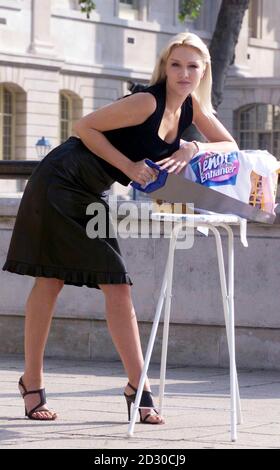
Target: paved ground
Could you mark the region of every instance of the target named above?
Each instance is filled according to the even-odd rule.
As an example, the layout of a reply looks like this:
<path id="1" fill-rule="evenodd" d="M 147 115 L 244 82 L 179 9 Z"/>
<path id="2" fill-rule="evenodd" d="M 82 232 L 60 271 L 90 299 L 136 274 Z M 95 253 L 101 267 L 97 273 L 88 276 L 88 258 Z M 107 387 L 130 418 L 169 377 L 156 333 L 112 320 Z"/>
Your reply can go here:
<path id="1" fill-rule="evenodd" d="M 270 449 L 280 448 L 280 371 L 239 371 L 239 377 L 244 423 L 238 427 L 238 442 L 230 443 L 229 424 L 229 378 L 228 371 L 223 369 L 207 369 L 187 367 L 168 367 L 166 391 L 173 394 L 165 397 L 166 406 L 165 415 L 167 423 L 163 426 L 136 425 L 134 438 L 126 438 L 127 426 L 126 404 L 122 395 L 126 380 L 122 365 L 113 362 L 99 363 L 45 359 L 45 378 L 50 407 L 59 411 L 60 420 L 42 423 L 24 418 L 23 402 L 17 390 L 17 380 L 22 372 L 23 360 L 17 357 L 5 357 L 0 360 L 1 387 L 0 392 L 0 448 L 18 449 L 53 448 L 76 449 L 181 449 L 263 448 Z M 157 365 L 150 368 L 150 379 L 155 396 L 157 396 L 159 371 Z"/>

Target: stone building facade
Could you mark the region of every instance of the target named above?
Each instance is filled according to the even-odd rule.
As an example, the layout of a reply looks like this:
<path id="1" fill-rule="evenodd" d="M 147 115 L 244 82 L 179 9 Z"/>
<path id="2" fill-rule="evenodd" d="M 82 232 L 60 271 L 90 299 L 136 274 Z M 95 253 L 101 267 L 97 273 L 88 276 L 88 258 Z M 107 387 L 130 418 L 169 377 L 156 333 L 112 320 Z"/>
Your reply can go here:
<path id="1" fill-rule="evenodd" d="M 204 0 L 204 8 L 198 19 L 183 26 L 177 20 L 178 0 L 141 0 L 137 1 L 95 0 L 96 9 L 89 20 L 80 12 L 77 0 L 0 0 L 0 159 L 37 159 L 35 144 L 43 135 L 49 139 L 53 147 L 72 133 L 72 126 L 77 118 L 123 95 L 127 90 L 127 79 L 148 82 L 157 53 L 170 36 L 186 28 L 196 32 L 208 43 L 215 26 L 220 0 Z M 227 79 L 224 100 L 219 110 L 219 118 L 245 148 L 267 146 L 279 159 L 280 51 L 280 2 L 276 0 L 253 0 L 244 20 L 235 58 Z M 280 272 L 279 223 L 272 226 L 249 223 L 248 228 L 249 249 L 236 242 L 235 267 L 236 346 L 238 367 L 278 369 L 280 363 L 279 278 Z M 213 237 L 196 233 L 196 244 L 191 252 L 182 249 L 176 261 L 168 358 L 171 364 L 225 367 L 229 362 Z M 118 358 L 107 330 L 102 292 L 66 285 L 59 299 L 46 353 L 51 356 L 67 358 L 114 360 Z M 168 246 L 168 239 L 136 238 L 121 241 L 121 248 L 134 284 L 133 297 L 145 350 L 160 288 Z M 34 281 L 30 276 L 17 276 L 0 270 L 0 353 L 5 354 L 23 354 L 24 305 Z M 0 264 L 4 264 L 21 195 L 0 195 Z M 0 180 L 0 192 L 21 190 L 21 182 Z M 160 361 L 160 342 L 157 342 L 153 361 Z M 114 192 L 124 191 L 123 187 L 115 185 Z M 235 240 L 240 237 L 235 229 Z"/>
<path id="2" fill-rule="evenodd" d="M 0 0 L 0 159 L 37 159 L 35 144 L 43 135 L 49 139 L 53 148 L 71 135 L 74 122 L 80 117 L 121 96 L 127 92 L 127 79 L 148 83 L 157 54 L 170 36 L 187 29 L 196 33 L 208 44 L 213 32 L 221 0 L 206 0 L 199 18 L 195 21 L 188 21 L 182 25 L 178 20 L 179 0 L 95 0 L 96 8 L 89 19 L 81 12 L 77 0 Z M 266 148 L 280 159 L 280 23 L 280 2 L 273 0 L 251 0 L 250 8 L 245 15 L 234 62 L 228 75 L 223 103 L 219 109 L 219 118 L 238 141 L 242 148 Z M 11 181 L 1 181 L 2 190 L 15 190 L 15 183 Z M 120 185 L 115 185 L 115 192 L 125 191 Z"/>

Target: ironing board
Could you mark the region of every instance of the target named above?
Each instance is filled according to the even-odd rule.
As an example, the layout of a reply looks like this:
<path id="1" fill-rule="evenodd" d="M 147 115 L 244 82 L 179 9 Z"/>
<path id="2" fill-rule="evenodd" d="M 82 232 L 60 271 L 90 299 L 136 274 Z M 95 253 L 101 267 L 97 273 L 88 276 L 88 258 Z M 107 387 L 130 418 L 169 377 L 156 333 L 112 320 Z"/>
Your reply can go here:
<path id="1" fill-rule="evenodd" d="M 167 352 L 170 316 L 172 291 L 172 284 L 174 265 L 174 254 L 179 234 L 186 227 L 191 229 L 195 228 L 204 233 L 209 230 L 215 235 L 222 299 L 230 361 L 230 435 L 233 442 L 237 441 L 237 425 L 242 422 L 241 408 L 235 357 L 234 297 L 234 236 L 231 226 L 239 226 L 240 239 L 243 246 L 248 247 L 246 235 L 247 221 L 239 216 L 228 214 L 209 213 L 199 214 L 179 214 L 158 212 L 151 215 L 152 220 L 172 222 L 173 227 L 170 238 L 169 249 L 158 301 L 145 357 L 144 364 L 128 429 L 128 437 L 132 437 L 142 394 L 149 366 L 164 302 L 165 306 L 160 375 L 159 398 L 159 413 L 163 414 L 163 407 L 166 371 Z M 228 275 L 226 276 L 221 238 L 219 229 L 226 229 L 228 244 Z"/>

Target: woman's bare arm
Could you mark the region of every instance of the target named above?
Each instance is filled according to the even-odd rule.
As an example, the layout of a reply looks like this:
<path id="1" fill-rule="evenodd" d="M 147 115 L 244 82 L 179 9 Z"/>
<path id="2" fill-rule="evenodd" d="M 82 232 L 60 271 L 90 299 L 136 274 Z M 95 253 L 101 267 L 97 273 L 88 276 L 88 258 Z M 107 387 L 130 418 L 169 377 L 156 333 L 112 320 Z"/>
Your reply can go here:
<path id="1" fill-rule="evenodd" d="M 209 142 L 199 142 L 198 145 L 200 151 L 215 151 L 228 152 L 238 150 L 237 144 L 231 135 L 221 123 L 213 114 L 209 116 L 203 113 L 197 100 L 193 96 L 193 123 L 201 133 Z M 169 173 L 174 173 L 178 174 L 182 171 L 192 158 L 198 151 L 197 146 L 192 142 L 187 142 L 181 139 L 180 142 L 180 148 L 172 155 L 158 162 L 162 169 L 167 169 Z"/>
<path id="2" fill-rule="evenodd" d="M 131 160 L 114 147 L 104 135 L 104 131 L 137 125 L 142 123 L 156 110 L 156 101 L 153 95 L 149 93 L 138 93 L 119 100 L 85 116 L 74 125 L 74 130 L 88 148 L 94 153 L 119 169 L 125 173 L 130 175 L 133 164 Z M 149 170 L 152 176 L 154 172 Z"/>
<path id="3" fill-rule="evenodd" d="M 192 96 L 193 106 L 193 122 L 196 127 L 203 136 L 205 137 L 208 142 L 199 142 L 199 149 L 202 151 L 212 151 L 210 150 L 226 152 L 238 150 L 238 146 L 235 140 L 219 120 L 213 114 L 209 116 L 203 113 L 199 104 L 196 99 Z"/>

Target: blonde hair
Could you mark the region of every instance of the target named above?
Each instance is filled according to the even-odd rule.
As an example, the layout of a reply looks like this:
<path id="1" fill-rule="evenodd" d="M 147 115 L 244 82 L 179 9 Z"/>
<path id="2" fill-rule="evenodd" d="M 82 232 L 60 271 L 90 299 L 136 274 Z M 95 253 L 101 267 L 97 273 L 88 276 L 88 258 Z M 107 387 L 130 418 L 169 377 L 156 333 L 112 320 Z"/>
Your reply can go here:
<path id="1" fill-rule="evenodd" d="M 158 58 L 150 81 L 150 85 L 154 85 L 163 81 L 166 79 L 165 69 L 166 63 L 173 49 L 178 46 L 187 46 L 195 48 L 201 55 L 204 66 L 204 75 L 201 79 L 199 86 L 191 94 L 196 98 L 205 114 L 210 114 L 215 113 L 211 100 L 212 84 L 211 59 L 208 48 L 204 42 L 195 34 L 187 32 L 182 32 L 171 38 L 170 40 L 161 52 Z"/>

